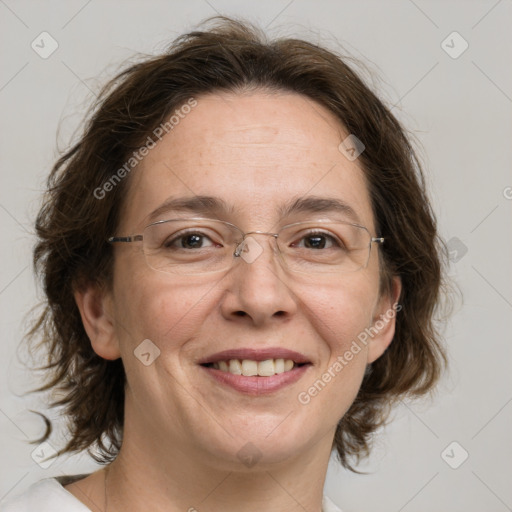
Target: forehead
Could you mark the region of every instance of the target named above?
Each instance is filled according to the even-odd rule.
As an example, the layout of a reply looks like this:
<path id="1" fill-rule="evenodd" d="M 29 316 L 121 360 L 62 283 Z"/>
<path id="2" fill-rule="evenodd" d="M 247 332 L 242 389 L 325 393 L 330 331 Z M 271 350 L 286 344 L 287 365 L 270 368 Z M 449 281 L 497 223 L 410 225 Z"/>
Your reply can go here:
<path id="1" fill-rule="evenodd" d="M 155 215 L 155 210 L 165 218 L 167 212 L 161 207 L 171 199 L 201 196 L 218 198 L 224 209 L 219 214 L 247 229 L 262 229 L 274 224 L 295 199 L 311 197 L 339 200 L 353 210 L 354 218 L 371 229 L 373 225 L 372 213 L 364 173 L 357 160 L 350 162 L 338 148 L 348 134 L 333 114 L 319 104 L 303 96 L 292 93 L 268 93 L 260 91 L 249 93 L 220 93 L 196 97 L 197 104 L 188 114 L 182 115 L 174 126 L 154 147 L 132 172 L 128 193 L 125 199 L 121 225 L 126 228 L 144 227 Z"/>

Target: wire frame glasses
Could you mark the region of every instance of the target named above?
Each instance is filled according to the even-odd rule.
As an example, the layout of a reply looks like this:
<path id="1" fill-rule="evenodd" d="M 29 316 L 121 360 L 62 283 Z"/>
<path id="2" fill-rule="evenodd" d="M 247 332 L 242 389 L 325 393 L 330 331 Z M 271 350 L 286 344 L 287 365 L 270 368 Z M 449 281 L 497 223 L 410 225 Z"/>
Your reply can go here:
<path id="1" fill-rule="evenodd" d="M 127 236 L 114 236 L 107 239 L 108 243 L 119 243 L 142 242 L 142 249 L 148 266 L 155 270 L 167 273 L 185 275 L 203 274 L 228 271 L 236 262 L 243 260 L 247 263 L 254 263 L 263 252 L 264 243 L 260 236 L 268 236 L 275 252 L 286 268 L 294 272 L 311 274 L 352 272 L 365 268 L 368 264 L 373 243 L 382 244 L 385 240 L 381 237 L 373 237 L 364 226 L 343 222 L 317 220 L 293 223 L 283 227 L 276 233 L 256 231 L 245 233 L 235 225 L 221 220 L 194 217 L 157 221 L 145 227 L 142 234 Z"/>

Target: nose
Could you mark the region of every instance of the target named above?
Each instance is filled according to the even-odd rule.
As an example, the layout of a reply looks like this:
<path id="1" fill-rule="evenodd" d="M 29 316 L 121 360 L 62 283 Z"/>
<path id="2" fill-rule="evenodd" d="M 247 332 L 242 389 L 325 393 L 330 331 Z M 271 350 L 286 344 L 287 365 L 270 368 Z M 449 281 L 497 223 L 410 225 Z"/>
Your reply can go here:
<path id="1" fill-rule="evenodd" d="M 222 302 L 221 309 L 223 316 L 231 321 L 235 320 L 256 325 L 274 324 L 279 321 L 287 321 L 294 315 L 297 309 L 297 301 L 291 287 L 291 283 L 280 262 L 275 238 L 269 237 L 270 233 L 252 232 L 247 234 L 243 245 L 237 248 L 239 256 L 234 258 L 234 263 L 228 274 L 224 279 L 227 289 Z"/>

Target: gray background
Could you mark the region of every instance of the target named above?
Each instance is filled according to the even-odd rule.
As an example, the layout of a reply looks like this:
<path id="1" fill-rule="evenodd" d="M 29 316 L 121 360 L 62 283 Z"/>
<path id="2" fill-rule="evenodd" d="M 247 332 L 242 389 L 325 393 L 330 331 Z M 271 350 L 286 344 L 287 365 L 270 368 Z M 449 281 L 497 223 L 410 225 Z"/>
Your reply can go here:
<path id="1" fill-rule="evenodd" d="M 2 231 L 2 265 L 0 288 L 2 342 L 0 346 L 0 498 L 22 491 L 31 483 L 43 477 L 93 470 L 94 466 L 86 457 L 61 458 L 45 469 L 34 462 L 27 439 L 39 435 L 44 428 L 26 410 L 44 408 L 39 395 L 22 396 L 35 382 L 19 360 L 25 317 L 38 298 L 31 266 L 32 226 L 45 178 L 57 154 L 57 146 L 64 148 L 99 86 L 119 68 L 119 63 L 138 52 L 153 53 L 206 17 L 219 13 L 244 16 L 274 33 L 301 36 L 337 48 L 338 42 L 382 78 L 374 86 L 417 139 L 429 177 L 429 186 L 442 231 L 452 250 L 451 274 L 458 282 L 464 297 L 445 331 L 452 365 L 433 400 L 399 404 L 393 423 L 378 435 L 372 457 L 359 467 L 369 475 L 354 475 L 331 463 L 324 492 L 346 511 L 413 512 L 438 510 L 499 512 L 512 509 L 510 426 L 512 422 L 511 329 L 512 308 L 511 235 L 512 177 L 510 173 L 512 120 L 511 1 L 340 1 L 282 0 L 251 2 L 208 0 L 130 2 L 77 0 L 62 2 L 0 0 L 2 62 L 0 84 L 1 161 L 0 220 Z M 59 44 L 54 54 L 43 60 L 30 46 L 46 30 Z M 446 39 L 455 30 L 470 46 L 457 59 L 464 43 L 456 34 Z M 461 463 L 466 451 L 470 457 Z"/>

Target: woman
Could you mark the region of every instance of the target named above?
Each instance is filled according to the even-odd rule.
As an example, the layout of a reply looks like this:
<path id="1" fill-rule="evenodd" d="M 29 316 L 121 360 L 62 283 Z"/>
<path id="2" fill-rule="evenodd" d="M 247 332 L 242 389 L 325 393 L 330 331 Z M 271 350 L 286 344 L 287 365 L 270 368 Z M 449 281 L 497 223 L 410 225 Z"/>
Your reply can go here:
<path id="1" fill-rule="evenodd" d="M 421 169 L 399 122 L 338 55 L 309 43 L 291 39 L 269 41 L 251 26 L 221 17 L 210 29 L 190 33 L 175 41 L 168 52 L 126 69 L 104 89 L 79 142 L 54 164 L 44 205 L 37 219 L 38 244 L 34 255 L 47 297 L 47 308 L 32 331 L 50 356 L 48 388 L 60 393 L 54 404 L 64 407 L 70 422 L 69 441 L 58 454 L 87 450 L 106 467 L 89 475 L 43 480 L 1 510 L 132 511 L 144 510 L 251 511 L 339 510 L 322 494 L 330 453 L 335 449 L 343 466 L 351 468 L 369 449 L 371 435 L 385 420 L 391 404 L 405 395 L 422 395 L 434 386 L 445 358 L 432 319 L 440 299 L 442 258 L 434 217 L 425 193 Z"/>

